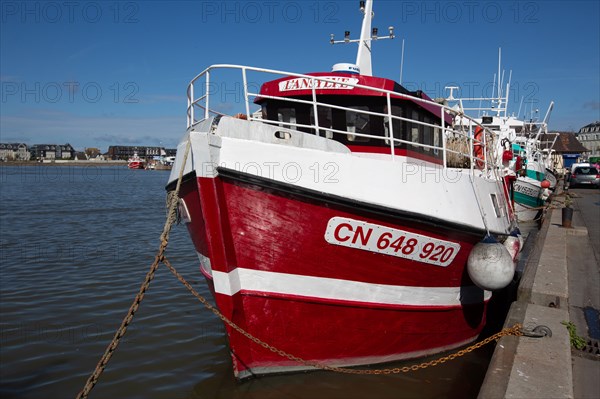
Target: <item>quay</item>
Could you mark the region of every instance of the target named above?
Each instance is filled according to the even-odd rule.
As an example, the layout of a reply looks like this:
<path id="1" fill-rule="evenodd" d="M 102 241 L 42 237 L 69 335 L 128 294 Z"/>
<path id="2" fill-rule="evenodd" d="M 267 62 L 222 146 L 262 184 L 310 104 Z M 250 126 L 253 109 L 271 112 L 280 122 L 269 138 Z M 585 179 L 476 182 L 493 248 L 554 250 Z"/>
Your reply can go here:
<path id="1" fill-rule="evenodd" d="M 504 336 L 498 341 L 479 394 L 478 399 L 502 398 L 600 398 L 600 350 L 598 346 L 600 339 L 600 323 L 598 311 L 600 307 L 600 216 L 600 196 L 597 189 L 589 190 L 571 190 L 574 210 L 572 228 L 562 228 L 561 194 L 557 195 L 554 209 L 550 209 L 541 228 L 530 247 L 530 252 L 526 259 L 516 296 L 503 326 L 510 327 L 519 322 L 526 329 L 543 324 L 551 329 L 551 336 L 536 338 L 524 336 Z M 586 345 L 582 351 L 572 347 L 569 332 L 565 326 L 569 321 L 576 327 L 577 335 L 585 339 Z"/>
<path id="2" fill-rule="evenodd" d="M 91 166 L 126 166 L 128 161 L 122 160 L 105 160 L 101 161 L 87 160 L 47 160 L 43 162 L 37 161 L 22 161 L 0 162 L 0 167 L 10 167 L 33 166 L 76 166 L 80 167 Z"/>

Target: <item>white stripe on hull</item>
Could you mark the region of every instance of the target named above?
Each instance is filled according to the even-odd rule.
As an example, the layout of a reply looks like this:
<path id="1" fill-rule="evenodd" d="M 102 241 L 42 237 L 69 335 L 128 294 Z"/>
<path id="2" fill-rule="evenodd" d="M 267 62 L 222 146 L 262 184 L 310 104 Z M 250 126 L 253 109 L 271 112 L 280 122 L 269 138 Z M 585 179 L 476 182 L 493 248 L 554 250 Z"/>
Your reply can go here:
<path id="1" fill-rule="evenodd" d="M 279 294 L 315 298 L 326 300 L 337 300 L 389 305 L 420 306 L 447 306 L 451 307 L 465 305 L 469 298 L 481 298 L 481 296 L 472 294 L 482 290 L 474 286 L 454 287 L 430 287 L 396 286 L 361 282 L 337 279 L 272 272 L 241 268 L 237 268 L 228 273 L 213 270 L 214 287 L 217 293 L 232 296 L 241 291 Z M 483 300 L 489 300 L 492 292 L 484 291 Z"/>

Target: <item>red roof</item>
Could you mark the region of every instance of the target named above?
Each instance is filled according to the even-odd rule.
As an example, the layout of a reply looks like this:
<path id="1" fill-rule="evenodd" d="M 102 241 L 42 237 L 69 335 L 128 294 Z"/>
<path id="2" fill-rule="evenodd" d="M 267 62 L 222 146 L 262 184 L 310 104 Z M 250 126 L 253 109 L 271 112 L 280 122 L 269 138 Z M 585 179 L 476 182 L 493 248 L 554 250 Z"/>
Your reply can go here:
<path id="1" fill-rule="evenodd" d="M 578 153 L 589 152 L 589 150 L 582 145 L 577 139 L 575 133 L 569 132 L 552 132 L 555 133 L 559 133 L 559 136 L 555 142 L 552 148 L 558 153 Z M 542 141 L 547 140 L 551 140 L 554 138 L 550 136 L 543 135 L 541 138 Z"/>

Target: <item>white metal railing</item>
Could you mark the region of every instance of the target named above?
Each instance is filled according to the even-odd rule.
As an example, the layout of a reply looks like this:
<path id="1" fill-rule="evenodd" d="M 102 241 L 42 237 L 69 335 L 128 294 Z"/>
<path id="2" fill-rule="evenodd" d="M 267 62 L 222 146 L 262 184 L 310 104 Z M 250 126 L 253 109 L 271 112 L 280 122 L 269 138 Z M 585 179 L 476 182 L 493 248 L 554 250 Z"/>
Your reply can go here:
<path id="1" fill-rule="evenodd" d="M 187 88 L 187 125 L 188 129 L 205 119 L 209 118 L 211 114 L 220 115 L 225 114 L 211 109 L 211 89 L 214 83 L 211 79 L 213 70 L 233 70 L 241 73 L 244 107 L 246 119 L 291 128 L 302 128 L 313 129 L 317 136 L 322 129 L 333 133 L 347 134 L 377 140 L 384 140 L 389 146 L 392 159 L 395 153 L 394 149 L 399 143 L 441 152 L 443 165 L 447 167 L 448 155 L 452 154 L 469 159 L 470 170 L 479 169 L 496 172 L 498 166 L 493 161 L 497 159 L 495 145 L 488 145 L 494 141 L 494 133 L 480 124 L 474 119 L 464 114 L 464 110 L 456 110 L 442 104 L 397 92 L 349 82 L 341 83 L 327 77 L 321 77 L 276 70 L 229 64 L 217 64 L 209 67 L 192 79 Z M 383 94 L 387 103 L 387 112 L 383 113 L 363 110 L 319 102 L 317 96 L 317 81 L 366 90 Z M 343 110 L 358 114 L 371 115 L 387 118 L 389 135 L 375 135 L 336 129 L 332 127 L 320 125 L 318 119 L 320 107 Z M 287 122 L 255 118 L 250 110 L 251 99 L 256 99 L 257 97 L 310 105 L 313 109 L 314 122 L 309 125 L 292 122 Z M 311 100 L 262 94 L 250 91 L 248 80 L 248 72 L 263 74 L 262 76 L 275 75 L 281 77 L 302 78 L 310 80 Z M 439 109 L 440 124 L 434 124 L 392 114 L 391 98 L 407 99 Z M 393 131 L 394 120 L 408 122 L 420 126 L 432 128 L 435 136 L 437 128 L 441 134 L 441 145 L 433 145 L 396 138 Z M 449 114 L 452 118 L 460 116 L 463 121 L 468 120 L 468 128 L 457 130 L 445 126 L 445 118 Z M 468 144 L 468 152 L 447 148 L 447 138 L 451 136 L 456 137 Z M 474 135 L 474 130 L 477 126 L 483 129 L 482 139 L 477 140 Z M 477 157 L 472 149 L 479 145 L 483 150 L 483 157 Z M 200 95 L 195 93 L 199 85 Z M 271 78 L 262 81 L 275 80 Z"/>

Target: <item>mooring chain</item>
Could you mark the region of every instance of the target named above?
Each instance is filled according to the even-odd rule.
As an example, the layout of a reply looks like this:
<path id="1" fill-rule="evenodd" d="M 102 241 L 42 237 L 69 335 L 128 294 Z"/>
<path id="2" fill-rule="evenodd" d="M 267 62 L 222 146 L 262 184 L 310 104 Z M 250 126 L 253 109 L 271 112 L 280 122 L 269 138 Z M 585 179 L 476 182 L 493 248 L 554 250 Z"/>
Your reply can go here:
<path id="1" fill-rule="evenodd" d="M 397 368 L 387 369 L 360 369 L 329 366 L 321 364 L 317 362 L 308 361 L 277 348 L 263 341 L 244 330 L 224 315 L 214 306 L 194 289 L 185 279 L 170 263 L 165 257 L 163 262 L 181 283 L 208 309 L 233 329 L 250 340 L 268 350 L 288 359 L 304 365 L 324 370 L 347 374 L 374 375 L 381 375 L 405 373 L 438 365 L 465 355 L 489 343 L 497 340 L 504 336 L 522 336 L 522 325 L 517 323 L 513 327 L 505 328 L 499 332 L 481 341 L 474 344 L 469 347 L 443 357 L 419 364 Z"/>
<path id="2" fill-rule="evenodd" d="M 188 139 L 184 155 L 182 164 L 174 192 L 170 193 L 168 204 L 168 213 L 162 233 L 160 237 L 161 242 L 155 258 L 128 312 L 96 367 L 86 382 L 84 388 L 80 391 L 76 397 L 78 399 L 87 398 L 90 392 L 97 383 L 99 378 L 127 330 L 127 329 L 140 305 L 160 263 L 164 259 L 164 252 L 168 245 L 169 235 L 173 224 L 177 218 L 176 213 L 178 201 L 178 196 L 184 171 L 191 145 L 190 139 Z"/>
<path id="3" fill-rule="evenodd" d="M 510 328 L 505 328 L 501 331 L 469 347 L 449 355 L 423 363 L 409 366 L 387 369 L 359 369 L 329 366 L 312 361 L 308 361 L 277 348 L 252 335 L 240 327 L 224 315 L 214 306 L 194 289 L 172 265 L 164 255 L 172 226 L 177 218 L 177 206 L 179 198 L 179 192 L 184 171 L 191 145 L 188 139 L 183 160 L 175 190 L 169 194 L 168 203 L 168 215 L 160 238 L 161 243 L 153 262 L 127 314 L 99 362 L 83 388 L 75 398 L 87 398 L 90 392 L 97 383 L 108 362 L 117 348 L 127 329 L 140 305 L 160 263 L 164 263 L 176 277 L 203 305 L 230 327 L 253 342 L 270 351 L 295 362 L 318 369 L 346 374 L 381 375 L 404 373 L 438 365 L 462 356 L 491 342 L 499 339 L 503 336 L 513 335 L 518 336 L 523 335 L 521 324 L 516 324 Z"/>

